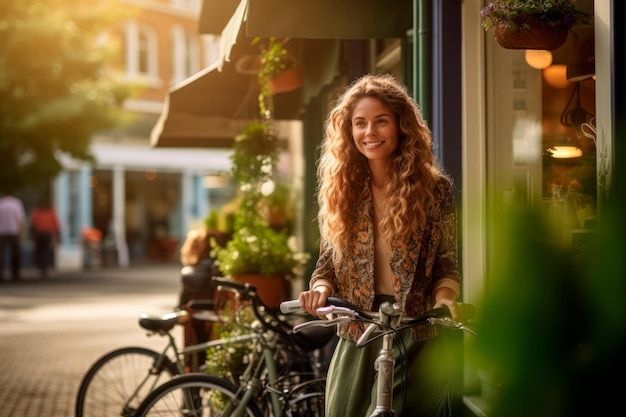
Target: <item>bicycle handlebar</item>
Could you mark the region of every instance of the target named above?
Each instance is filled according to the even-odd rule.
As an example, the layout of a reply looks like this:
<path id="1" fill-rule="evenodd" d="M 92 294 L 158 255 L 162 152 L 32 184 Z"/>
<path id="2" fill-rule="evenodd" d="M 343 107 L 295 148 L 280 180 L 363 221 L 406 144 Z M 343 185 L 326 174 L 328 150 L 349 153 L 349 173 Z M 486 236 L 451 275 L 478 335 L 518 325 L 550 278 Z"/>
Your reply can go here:
<path id="1" fill-rule="evenodd" d="M 306 322 L 294 327 L 294 333 L 295 333 L 305 328 L 315 326 L 328 327 L 352 321 L 359 322 L 365 322 L 382 326 L 384 325 L 380 311 L 365 311 L 342 299 L 334 297 L 329 297 L 324 306 L 316 310 L 323 315 L 329 317 L 329 320 L 324 320 L 312 322 Z M 399 308 L 390 308 L 383 304 L 382 309 L 382 314 L 388 317 L 399 317 L 398 324 L 402 327 L 409 327 L 421 324 L 429 323 L 434 325 L 461 330 L 476 335 L 474 331 L 466 327 L 462 322 L 450 319 L 450 311 L 444 307 L 436 308 L 416 317 L 406 316 L 401 316 L 401 312 Z M 292 312 L 303 311 L 298 300 L 292 300 L 281 303 L 280 307 L 281 311 L 285 314 Z M 469 311 L 473 311 L 473 306 L 467 305 Z"/>
<path id="2" fill-rule="evenodd" d="M 296 299 L 296 300 L 283 301 L 280 305 L 280 309 L 283 314 L 286 314 L 304 311 L 300 305 L 300 301 Z M 355 306 L 348 302 L 342 299 L 335 297 L 328 297 L 325 306 L 334 306 L 347 308 L 351 310 L 358 311 L 359 309 Z"/>
<path id="3" fill-rule="evenodd" d="M 322 314 L 340 313 L 341 312 L 346 313 L 346 311 L 329 309 L 326 312 L 322 309 L 327 309 L 330 307 L 336 307 L 353 311 L 359 317 L 374 320 L 380 319 L 380 313 L 377 311 L 365 311 L 342 299 L 335 297 L 328 297 L 324 307 L 320 308 Z M 450 313 L 448 309 L 444 307 L 433 309 L 432 310 L 418 317 L 412 317 L 406 316 L 402 318 L 403 324 L 412 324 L 413 321 L 420 322 L 428 318 L 449 317 Z M 281 311 L 285 314 L 304 311 L 302 310 L 299 300 L 292 300 L 281 303 L 280 306 Z M 386 314 L 394 315 L 392 311 Z M 399 315 L 399 312 L 395 315 Z"/>
<path id="4" fill-rule="evenodd" d="M 247 283 L 239 283 L 224 277 L 215 276 L 211 278 L 212 285 L 216 286 L 217 290 L 227 290 L 235 293 L 250 297 L 254 297 L 256 294 L 256 287 L 251 285 Z"/>
<path id="5" fill-rule="evenodd" d="M 247 283 L 240 283 L 224 277 L 213 276 L 210 283 L 219 290 L 227 290 L 236 294 L 243 298 L 252 301 L 253 313 L 263 327 L 263 328 L 272 332 L 280 334 L 284 337 L 289 338 L 292 331 L 292 326 L 288 323 L 280 318 L 266 307 L 258 295 L 256 287 Z"/>

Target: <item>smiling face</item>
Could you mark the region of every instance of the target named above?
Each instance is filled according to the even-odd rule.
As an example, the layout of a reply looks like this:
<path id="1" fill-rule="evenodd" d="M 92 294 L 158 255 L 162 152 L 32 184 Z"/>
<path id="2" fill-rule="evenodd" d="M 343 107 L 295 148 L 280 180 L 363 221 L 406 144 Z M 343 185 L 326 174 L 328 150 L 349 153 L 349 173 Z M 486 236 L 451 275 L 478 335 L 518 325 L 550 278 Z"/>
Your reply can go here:
<path id="1" fill-rule="evenodd" d="M 379 99 L 371 97 L 362 97 L 355 105 L 351 121 L 351 129 L 354 142 L 359 152 L 365 156 L 372 165 L 375 161 L 387 163 L 398 146 L 399 142 L 399 132 L 398 125 L 394 116 L 390 109 L 385 106 Z"/>

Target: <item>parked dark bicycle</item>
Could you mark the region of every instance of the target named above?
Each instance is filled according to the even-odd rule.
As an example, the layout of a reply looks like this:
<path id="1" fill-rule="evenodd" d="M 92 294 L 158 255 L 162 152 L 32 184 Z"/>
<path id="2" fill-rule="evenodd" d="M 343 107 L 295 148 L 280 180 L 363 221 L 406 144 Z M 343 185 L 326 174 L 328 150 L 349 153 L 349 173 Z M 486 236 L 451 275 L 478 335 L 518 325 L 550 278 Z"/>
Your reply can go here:
<path id="1" fill-rule="evenodd" d="M 222 278 L 212 278 L 218 285 L 218 289 L 232 291 L 238 307 L 250 306 L 256 319 L 251 325 L 238 321 L 239 326 L 245 326 L 254 337 L 246 368 L 235 383 L 228 379 L 204 373 L 193 373 L 177 376 L 153 390 L 137 408 L 136 417 L 153 416 L 241 416 L 260 417 L 265 416 L 284 417 L 322 417 L 324 413 L 325 367 L 321 364 L 319 355 L 313 354 L 328 345 L 336 335 L 333 328 L 313 328 L 295 333 L 290 319 L 266 309 L 258 297 L 255 287 Z"/>
<path id="2" fill-rule="evenodd" d="M 92 364 L 81 381 L 76 399 L 75 417 L 103 417 L 116 416 L 129 417 L 135 414 L 136 408 L 149 392 L 162 383 L 186 371 L 184 359 L 199 352 L 204 352 L 208 347 L 223 344 L 225 340 L 215 340 L 179 348 L 173 332 L 174 328 L 189 320 L 219 322 L 221 317 L 213 310 L 213 300 L 191 300 L 184 310 L 175 311 L 159 316 L 141 315 L 138 323 L 147 333 L 149 337 L 157 335 L 163 337 L 168 341 L 161 353 L 145 347 L 135 346 L 121 347 L 103 355 Z M 251 336 L 245 335 L 240 337 L 241 341 L 250 340 Z"/>

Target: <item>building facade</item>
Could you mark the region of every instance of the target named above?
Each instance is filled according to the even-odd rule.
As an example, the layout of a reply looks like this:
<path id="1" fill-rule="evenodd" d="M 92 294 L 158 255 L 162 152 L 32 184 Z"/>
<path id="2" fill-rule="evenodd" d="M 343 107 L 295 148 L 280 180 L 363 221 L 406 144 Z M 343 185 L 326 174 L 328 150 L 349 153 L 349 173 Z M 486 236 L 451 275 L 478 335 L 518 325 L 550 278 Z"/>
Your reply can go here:
<path id="1" fill-rule="evenodd" d="M 432 130 L 438 156 L 454 180 L 458 193 L 464 302 L 479 301 L 495 277 L 488 276 L 497 257 L 494 237 L 497 232 L 493 219 L 512 207 L 536 207 L 553 223 L 555 236 L 561 244 L 574 250 L 585 246 L 603 218 L 605 208 L 620 181 L 618 161 L 623 150 L 618 139 L 624 116 L 622 71 L 625 51 L 623 32 L 620 25 L 625 13 L 623 3 L 616 0 L 575 0 L 576 8 L 589 16 L 588 21 L 571 30 L 564 45 L 552 51 L 516 50 L 499 47 L 491 32 L 483 29 L 481 11 L 490 2 L 482 0 L 399 0 L 392 3 L 376 0 L 358 0 L 299 2 L 284 0 L 205 0 L 200 19 L 199 32 L 227 35 L 232 43 L 238 44 L 240 37 L 289 37 L 297 42 L 305 70 L 305 81 L 300 102 L 303 125 L 304 192 L 302 205 L 305 224 L 315 219 L 315 171 L 313 158 L 321 140 L 322 124 L 332 102 L 355 77 L 368 72 L 391 72 L 411 88 Z M 486 415 L 485 404 L 479 396 L 464 398 L 466 408 L 476 415 Z M 313 258 L 317 255 L 315 228 L 305 228 L 302 239 Z M 190 95 L 195 84 L 198 93 L 207 93 L 196 79 L 185 86 Z M 173 124 L 159 132 L 164 138 L 177 135 Z M 233 49 L 220 52 L 235 62 L 242 56 Z M 475 385 L 476 373 L 468 369 L 466 385 Z M 593 65 L 571 71 L 582 60 Z M 218 73 L 205 73 L 203 77 L 220 79 Z M 577 152 L 567 157 L 559 152 L 566 149 Z M 172 105 L 167 112 L 173 119 L 177 109 Z M 216 110 L 207 106 L 205 117 Z M 205 138 L 208 147 L 212 138 Z"/>
<path id="2" fill-rule="evenodd" d="M 72 160 L 63 160 L 64 170 L 54 181 L 54 202 L 63 226 L 57 257 L 58 268 L 90 268 L 104 265 L 125 266 L 132 262 L 153 261 L 176 261 L 178 247 L 187 230 L 201 223 L 211 208 L 220 206 L 231 198 L 232 191 L 222 183 L 216 187 L 207 184 L 207 178 L 230 171 L 229 149 L 223 149 L 150 149 L 150 133 L 162 110 L 169 89 L 215 61 L 218 55 L 218 37 L 214 35 L 200 35 L 197 29 L 200 0 L 118 0 L 133 11 L 131 16 L 106 34 L 107 41 L 120 45 L 120 54 L 113 66 L 123 80 L 142 85 L 141 92 L 123 105 L 133 118 L 130 124 L 113 132 L 103 133 L 92 139 L 92 151 L 97 161 L 95 166 Z M 102 236 L 100 242 L 85 242 L 85 231 L 94 229 Z"/>

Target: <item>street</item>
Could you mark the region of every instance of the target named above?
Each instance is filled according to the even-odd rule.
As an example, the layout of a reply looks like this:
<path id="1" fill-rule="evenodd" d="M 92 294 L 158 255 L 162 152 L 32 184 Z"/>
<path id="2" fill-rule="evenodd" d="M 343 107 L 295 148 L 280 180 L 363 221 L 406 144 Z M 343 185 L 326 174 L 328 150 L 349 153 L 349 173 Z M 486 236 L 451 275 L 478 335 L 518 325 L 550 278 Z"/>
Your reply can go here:
<path id="1" fill-rule="evenodd" d="M 0 284 L 0 417 L 74 417 L 74 402 L 81 378 L 91 364 L 102 355 L 117 347 L 135 345 L 160 349 L 166 342 L 157 336 L 148 337 L 136 322 L 142 312 L 158 315 L 171 311 L 177 303 L 180 265 L 175 264 L 133 265 L 128 269 L 111 268 L 89 271 L 57 273 L 44 280 L 38 277 L 35 271 L 23 271 L 23 279 L 18 282 L 3 280 Z M 178 334 L 182 338 L 182 328 Z"/>

